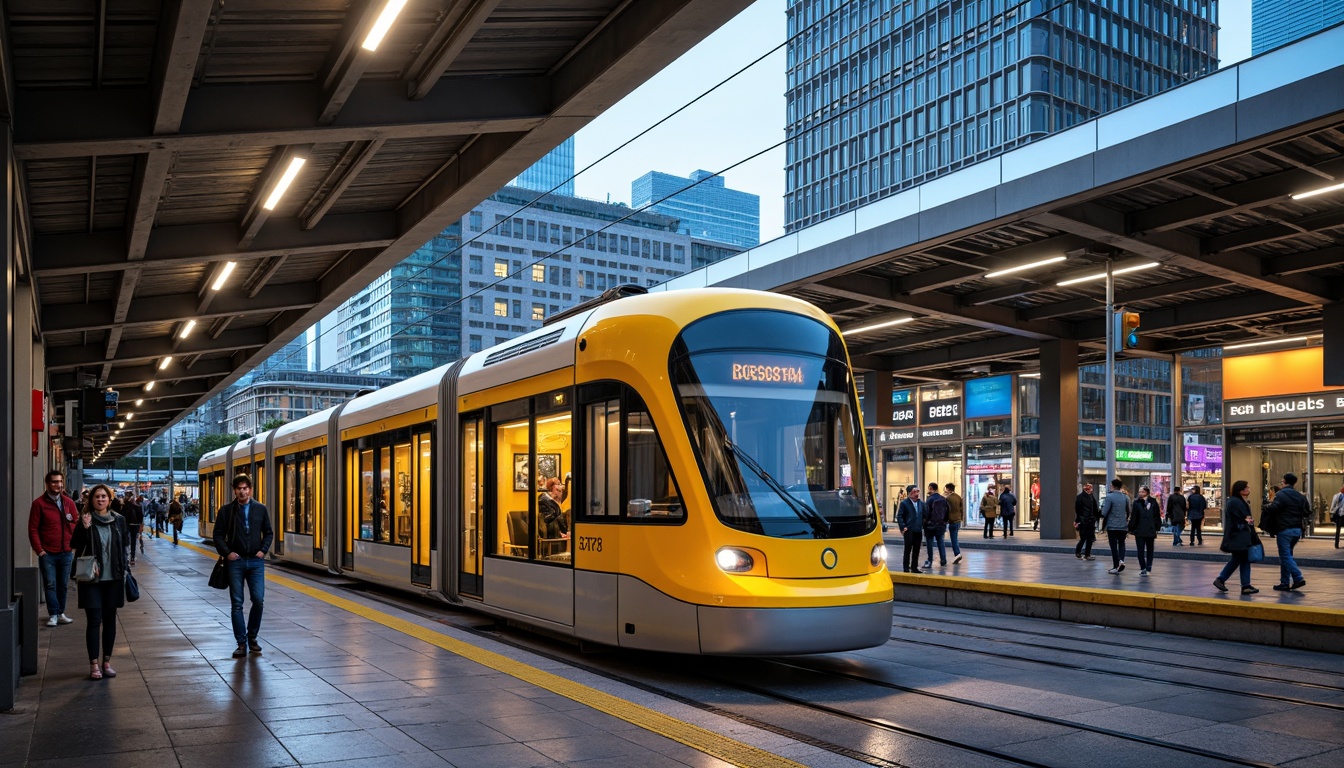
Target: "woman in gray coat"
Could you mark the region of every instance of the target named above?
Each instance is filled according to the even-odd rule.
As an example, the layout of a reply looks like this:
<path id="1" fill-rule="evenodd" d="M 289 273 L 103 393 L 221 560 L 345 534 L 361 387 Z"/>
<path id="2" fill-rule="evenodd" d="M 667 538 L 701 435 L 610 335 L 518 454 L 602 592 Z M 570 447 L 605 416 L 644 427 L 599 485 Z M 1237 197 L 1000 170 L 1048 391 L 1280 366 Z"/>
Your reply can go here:
<path id="1" fill-rule="evenodd" d="M 71 540 L 71 547 L 76 556 L 93 555 L 98 565 L 98 575 L 96 580 L 78 583 L 78 604 L 86 613 L 86 641 L 91 665 L 90 680 L 115 677 L 117 672 L 109 665 L 116 636 L 117 610 L 125 604 L 125 581 L 128 548 L 131 544 L 125 518 L 111 510 L 112 491 L 108 486 L 100 484 L 93 488 L 87 503 L 83 508 Z"/>

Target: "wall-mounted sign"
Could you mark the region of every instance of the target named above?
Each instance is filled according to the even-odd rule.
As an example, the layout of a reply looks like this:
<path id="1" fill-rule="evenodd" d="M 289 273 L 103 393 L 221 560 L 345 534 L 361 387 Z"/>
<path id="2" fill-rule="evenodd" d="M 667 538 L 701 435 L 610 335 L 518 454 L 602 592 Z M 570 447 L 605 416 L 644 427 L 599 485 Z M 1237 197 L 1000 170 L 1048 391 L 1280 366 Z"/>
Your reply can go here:
<path id="1" fill-rule="evenodd" d="M 903 390 L 894 390 L 892 393 L 892 404 L 895 405 L 914 403 L 914 391 L 909 389 Z"/>
<path id="2" fill-rule="evenodd" d="M 1154 459 L 1154 451 L 1143 449 L 1116 449 L 1116 461 L 1141 462 L 1152 462 Z"/>
<path id="3" fill-rule="evenodd" d="M 1221 472 L 1223 465 L 1223 446 L 1217 446 L 1197 444 L 1184 444 L 1183 449 L 1183 464 L 1185 471 L 1194 472 Z"/>
<path id="4" fill-rule="evenodd" d="M 1276 443 L 1305 443 L 1307 431 L 1304 425 L 1297 427 L 1266 427 L 1230 429 L 1226 432 L 1226 441 L 1232 445 L 1254 445 Z"/>
<path id="5" fill-rule="evenodd" d="M 880 446 L 911 442 L 915 442 L 917 430 L 914 426 L 907 428 L 879 429 L 875 431 L 875 445 Z"/>
<path id="6" fill-rule="evenodd" d="M 919 440 L 923 442 L 938 441 L 949 441 L 960 440 L 962 435 L 962 426 L 959 422 L 955 423 L 928 425 L 921 425 L 918 430 Z"/>
<path id="7" fill-rule="evenodd" d="M 894 426 L 913 426 L 916 422 L 916 405 L 912 403 L 896 404 L 892 406 L 892 411 L 891 424 Z"/>
<path id="8" fill-rule="evenodd" d="M 966 419 L 980 419 L 1007 416 L 1011 416 L 1013 388 L 1011 374 L 967 381 L 964 385 L 966 412 Z"/>
<path id="9" fill-rule="evenodd" d="M 920 425 L 927 425 L 960 422 L 962 418 L 962 403 L 960 397 L 946 399 L 926 400 L 920 403 Z"/>
<path id="10" fill-rule="evenodd" d="M 1333 392 L 1224 401 L 1224 423 L 1241 423 L 1258 421 L 1303 419 L 1329 416 L 1344 415 L 1344 394 Z"/>

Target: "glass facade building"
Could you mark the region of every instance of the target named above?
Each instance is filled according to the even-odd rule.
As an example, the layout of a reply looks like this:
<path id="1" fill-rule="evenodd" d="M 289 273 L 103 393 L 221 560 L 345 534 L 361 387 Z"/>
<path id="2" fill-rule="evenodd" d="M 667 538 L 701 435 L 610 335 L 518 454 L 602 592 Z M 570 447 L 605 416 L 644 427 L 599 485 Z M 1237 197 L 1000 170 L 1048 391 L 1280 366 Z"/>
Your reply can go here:
<path id="1" fill-rule="evenodd" d="M 575 171 L 575 139 L 571 136 L 516 178 L 510 185 L 544 193 L 553 191 L 557 194 L 573 196 L 575 191 L 574 179 Z"/>
<path id="2" fill-rule="evenodd" d="M 1344 22 L 1344 0 L 1252 0 L 1252 54 L 1256 55 L 1276 48 L 1331 26 Z"/>
<path id="3" fill-rule="evenodd" d="M 540 327 L 546 318 L 619 285 L 633 284 L 650 287 L 687 272 L 693 240 L 678 230 L 678 219 L 648 212 L 631 214 L 630 207 L 553 194 L 545 195 L 514 187 L 506 187 L 481 203 L 459 222 L 466 241 L 460 263 L 467 294 L 458 314 L 465 334 L 463 354 L 470 354 Z"/>
<path id="4" fill-rule="evenodd" d="M 727 188 L 723 178 L 705 170 L 696 170 L 688 178 L 655 171 L 647 173 L 632 183 L 631 192 L 632 205 L 637 208 L 649 206 L 648 210 L 680 219 L 680 231 L 695 238 L 730 244 L 744 249 L 756 246 L 760 241 L 760 200 L 758 195 Z"/>
<path id="5" fill-rule="evenodd" d="M 343 304 L 338 311 L 338 361 L 333 370 L 340 372 L 381 375 L 400 380 L 454 361 L 462 355 L 460 315 L 454 309 L 462 298 L 461 271 L 458 262 L 461 238 L 459 225 L 454 224 Z"/>
<path id="6" fill-rule="evenodd" d="M 786 231 L 806 227 L 1216 70 L 1217 0 L 1100 0 L 1084 3 L 1002 0 L 790 0 L 788 7 Z"/>

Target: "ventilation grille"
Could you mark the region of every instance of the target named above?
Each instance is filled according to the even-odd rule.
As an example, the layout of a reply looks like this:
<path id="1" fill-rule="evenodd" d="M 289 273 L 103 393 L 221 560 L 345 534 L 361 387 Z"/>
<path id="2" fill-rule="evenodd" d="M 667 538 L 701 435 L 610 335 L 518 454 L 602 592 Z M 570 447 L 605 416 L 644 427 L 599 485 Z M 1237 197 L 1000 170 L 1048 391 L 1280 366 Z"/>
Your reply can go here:
<path id="1" fill-rule="evenodd" d="M 563 335 L 565 329 L 561 328 L 539 337 L 508 347 L 499 350 L 488 355 L 484 363 L 484 367 L 506 361 L 550 345 L 559 341 Z"/>

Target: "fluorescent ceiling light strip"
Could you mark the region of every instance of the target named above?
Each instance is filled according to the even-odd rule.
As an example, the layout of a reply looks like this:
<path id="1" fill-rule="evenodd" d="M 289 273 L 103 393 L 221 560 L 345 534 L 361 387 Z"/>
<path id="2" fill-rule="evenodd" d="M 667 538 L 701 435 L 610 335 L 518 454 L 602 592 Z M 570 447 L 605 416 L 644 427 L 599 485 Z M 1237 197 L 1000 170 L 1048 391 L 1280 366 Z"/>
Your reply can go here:
<path id="1" fill-rule="evenodd" d="M 362 48 L 369 51 L 375 51 L 405 5 L 407 0 L 389 0 L 386 4 L 362 44 Z"/>
<path id="2" fill-rule="evenodd" d="M 171 363 L 174 357 L 170 355 L 165 357 L 161 362 L 158 369 L 163 370 L 167 368 Z"/>
<path id="3" fill-rule="evenodd" d="M 1340 183 L 1329 186 L 1297 194 L 1291 195 L 1292 199 L 1298 200 L 1315 196 L 1339 190 L 1344 189 L 1344 183 Z"/>
<path id="4" fill-rule="evenodd" d="M 145 385 L 145 391 L 152 391 L 156 382 L 152 380 Z"/>
<path id="5" fill-rule="evenodd" d="M 1009 268 L 999 270 L 985 274 L 983 278 L 994 278 L 1034 268 L 1064 261 L 1067 257 L 1063 255 L 1059 255 L 1037 261 Z"/>
<path id="6" fill-rule="evenodd" d="M 910 317 L 906 317 L 882 322 L 847 330 L 842 331 L 842 335 L 846 336 L 858 334 L 889 327 L 906 323 L 911 322 L 916 318 Z"/>
<path id="7" fill-rule="evenodd" d="M 227 261 L 212 286 L 210 290 L 217 291 L 221 290 L 227 279 L 235 268 L 237 264 L 233 261 Z"/>
<path id="8" fill-rule="evenodd" d="M 1106 276 L 1106 271 L 1101 272 L 1060 281 L 1055 284 L 1059 287 L 1066 286 L 1099 279 L 1104 279 Z M 1149 262 L 1141 264 L 1134 265 L 1112 270 L 1112 276 L 1143 270 L 1159 266 L 1159 262 Z"/>
<path id="9" fill-rule="evenodd" d="M 1242 343 L 1230 345 L 1225 345 L 1221 348 L 1225 350 L 1239 349 L 1306 341 L 1319 337 L 1319 335 L 1310 335 L 1308 336 L 1286 337 L 1275 339 L 1253 342 Z"/>
<path id="10" fill-rule="evenodd" d="M 293 157 L 280 179 L 263 205 L 264 210 L 273 210 L 289 187 L 307 160 L 302 157 Z"/>
<path id="11" fill-rule="evenodd" d="M 188 320 L 179 334 L 179 338 L 183 339 L 187 338 L 194 329 L 196 325 L 196 320 Z"/>

